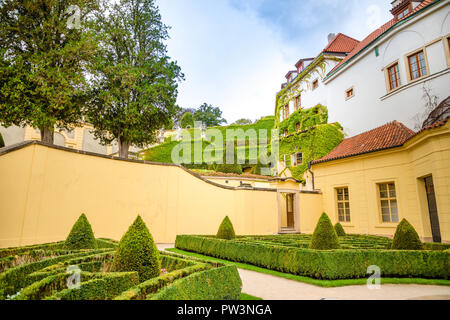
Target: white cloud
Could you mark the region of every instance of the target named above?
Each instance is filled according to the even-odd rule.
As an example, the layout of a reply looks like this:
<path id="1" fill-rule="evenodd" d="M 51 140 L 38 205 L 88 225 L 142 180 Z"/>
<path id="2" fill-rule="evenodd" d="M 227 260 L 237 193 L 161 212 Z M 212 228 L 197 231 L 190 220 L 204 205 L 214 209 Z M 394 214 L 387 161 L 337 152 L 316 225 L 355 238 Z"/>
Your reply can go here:
<path id="1" fill-rule="evenodd" d="M 240 118 L 256 119 L 262 116 L 273 114 L 276 94 L 288 70 L 292 70 L 298 58 L 314 56 L 326 45 L 327 34 L 331 32 L 343 32 L 360 40 L 369 33 L 367 8 L 375 4 L 380 6 L 382 24 L 389 19 L 389 0 L 383 2 L 372 0 L 345 0 L 291 1 L 275 2 L 281 12 L 272 12 L 276 7 L 272 0 L 254 0 L 238 5 L 230 0 L 158 0 L 164 23 L 172 27 L 168 44 L 169 55 L 178 62 L 186 76 L 186 80 L 179 87 L 178 104 L 183 107 L 195 108 L 206 102 L 221 107 L 224 116 L 230 123 Z"/>

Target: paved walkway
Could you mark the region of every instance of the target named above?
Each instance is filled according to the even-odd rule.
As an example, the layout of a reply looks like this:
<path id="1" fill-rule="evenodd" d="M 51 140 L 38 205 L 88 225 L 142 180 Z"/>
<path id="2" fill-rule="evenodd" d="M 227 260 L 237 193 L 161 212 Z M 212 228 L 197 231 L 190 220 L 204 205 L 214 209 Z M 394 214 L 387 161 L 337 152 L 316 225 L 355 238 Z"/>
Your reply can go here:
<path id="1" fill-rule="evenodd" d="M 317 300 L 324 299 L 347 300 L 385 300 L 430 299 L 439 299 L 450 300 L 450 287 L 446 286 L 423 285 L 409 284 L 383 284 L 380 289 L 376 289 L 370 290 L 364 285 L 329 288 L 320 287 L 262 273 L 242 269 L 238 269 L 243 285 L 242 292 L 259 297 L 265 300 Z M 161 250 L 173 247 L 173 244 L 162 244 L 157 246 Z"/>

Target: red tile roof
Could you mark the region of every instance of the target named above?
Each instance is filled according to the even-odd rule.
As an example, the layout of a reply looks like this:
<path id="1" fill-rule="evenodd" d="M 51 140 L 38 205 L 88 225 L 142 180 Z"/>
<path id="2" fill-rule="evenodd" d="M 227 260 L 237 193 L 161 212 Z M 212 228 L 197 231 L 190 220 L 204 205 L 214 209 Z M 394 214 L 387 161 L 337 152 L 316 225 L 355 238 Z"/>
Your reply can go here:
<path id="1" fill-rule="evenodd" d="M 359 41 L 344 34 L 340 33 L 338 33 L 329 43 L 322 51 L 323 52 L 344 53 L 348 53 L 352 51 L 359 43 Z"/>
<path id="2" fill-rule="evenodd" d="M 410 129 L 400 122 L 396 121 L 391 122 L 379 127 L 350 138 L 345 139 L 334 149 L 327 155 L 310 163 L 316 164 L 369 153 L 393 148 L 402 146 L 409 140 L 426 130 L 434 129 L 445 125 L 450 119 L 450 117 L 443 121 L 439 121 L 424 128 L 417 132 Z"/>
<path id="3" fill-rule="evenodd" d="M 374 31 L 370 34 L 363 40 L 356 45 L 347 57 L 346 57 L 337 65 L 329 72 L 326 78 L 330 77 L 335 71 L 350 60 L 356 55 L 362 51 L 368 46 L 376 39 L 398 23 L 408 18 L 420 10 L 429 5 L 440 0 L 425 0 L 420 4 L 411 12 L 400 20 L 394 18 L 383 25 L 379 28 Z"/>
<path id="4" fill-rule="evenodd" d="M 327 155 L 319 159 L 313 161 L 312 164 L 320 163 L 358 155 L 382 150 L 400 146 L 404 144 L 408 139 L 415 135 L 415 132 L 398 121 L 394 121 L 374 129 L 344 140 L 333 150 Z"/>

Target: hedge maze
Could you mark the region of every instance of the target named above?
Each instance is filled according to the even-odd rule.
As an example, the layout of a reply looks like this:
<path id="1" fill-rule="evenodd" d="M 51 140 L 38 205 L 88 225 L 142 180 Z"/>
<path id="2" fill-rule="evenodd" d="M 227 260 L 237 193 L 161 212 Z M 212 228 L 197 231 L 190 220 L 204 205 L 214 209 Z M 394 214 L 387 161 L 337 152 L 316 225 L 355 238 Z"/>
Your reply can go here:
<path id="1" fill-rule="evenodd" d="M 146 226 L 139 216 L 119 242 L 107 239 L 95 239 L 86 217 L 82 215 L 75 225 L 66 241 L 15 248 L 0 249 L 0 300 L 239 300 L 242 284 L 236 267 L 214 263 L 195 258 L 189 258 L 172 253 L 158 251 Z"/>

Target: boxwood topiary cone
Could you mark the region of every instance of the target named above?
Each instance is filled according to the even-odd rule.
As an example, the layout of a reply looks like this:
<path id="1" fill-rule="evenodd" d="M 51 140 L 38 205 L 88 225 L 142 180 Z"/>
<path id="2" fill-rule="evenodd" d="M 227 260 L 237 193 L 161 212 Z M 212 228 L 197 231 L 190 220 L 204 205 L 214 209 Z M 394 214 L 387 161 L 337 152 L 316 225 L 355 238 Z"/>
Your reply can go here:
<path id="1" fill-rule="evenodd" d="M 338 237 L 334 228 L 329 218 L 326 213 L 323 213 L 320 218 L 313 234 L 310 245 L 310 249 L 323 250 L 337 249 L 340 248 Z"/>
<path id="2" fill-rule="evenodd" d="M 222 222 L 218 230 L 216 237 L 220 239 L 223 239 L 230 240 L 235 238 L 235 234 L 233 226 L 228 216 L 226 216 Z"/>
<path id="3" fill-rule="evenodd" d="M 90 224 L 85 214 L 83 213 L 76 222 L 73 226 L 65 242 L 66 249 L 76 250 L 81 249 L 93 249 L 97 247 L 97 244 Z"/>
<path id="4" fill-rule="evenodd" d="M 139 215 L 123 236 L 119 243 L 114 256 L 113 266 L 113 270 L 118 271 L 138 271 L 140 282 L 159 276 L 161 272 L 161 265 L 159 256 L 159 252 L 155 244 L 152 236 L 144 222 Z"/>
<path id="5" fill-rule="evenodd" d="M 334 228 L 336 232 L 337 236 L 346 236 L 345 230 L 344 229 L 342 225 L 339 222 L 335 224 Z"/>
<path id="6" fill-rule="evenodd" d="M 423 250 L 423 245 L 416 231 L 412 225 L 404 218 L 397 227 L 392 244 L 391 249 L 404 250 Z"/>

